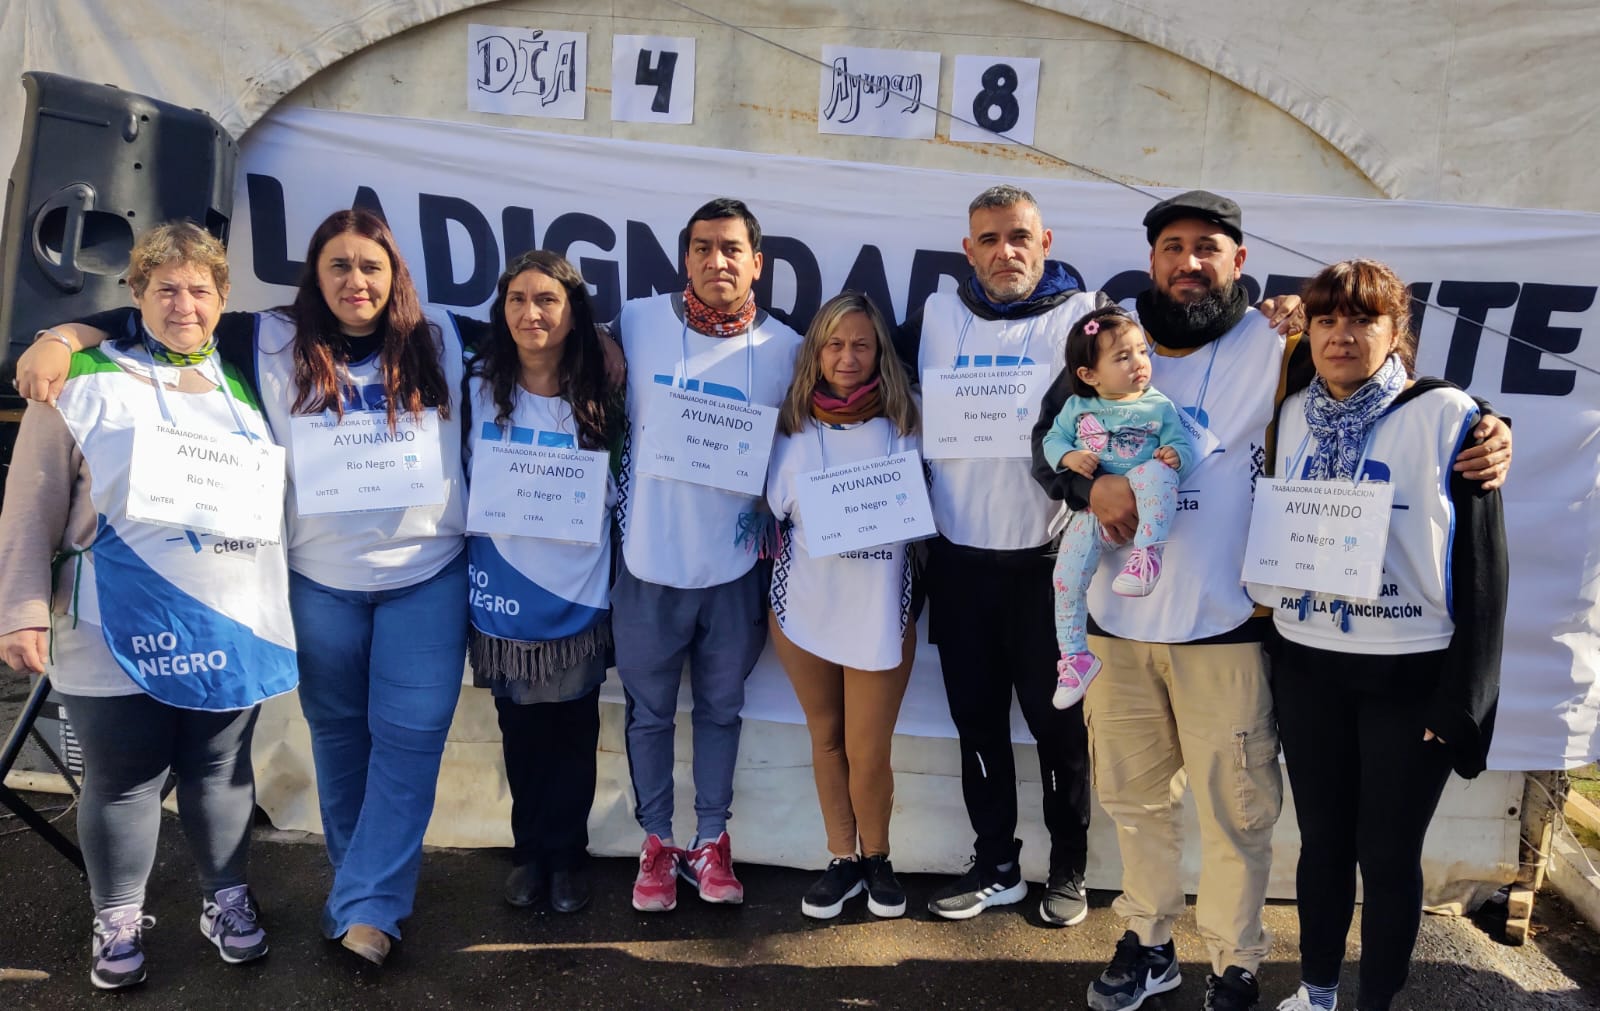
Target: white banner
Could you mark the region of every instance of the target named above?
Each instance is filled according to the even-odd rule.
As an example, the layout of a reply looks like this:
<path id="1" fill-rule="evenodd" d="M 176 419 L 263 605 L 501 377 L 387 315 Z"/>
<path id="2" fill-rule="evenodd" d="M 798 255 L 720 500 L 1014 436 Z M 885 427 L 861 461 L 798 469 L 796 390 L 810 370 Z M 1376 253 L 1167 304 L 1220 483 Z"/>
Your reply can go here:
<path id="1" fill-rule="evenodd" d="M 599 317 L 612 318 L 624 298 L 682 289 L 675 252 L 688 215 L 714 194 L 746 199 L 763 225 L 766 265 L 756 291 L 761 302 L 802 330 L 823 300 L 849 284 L 867 290 L 893 319 L 902 319 L 933 290 L 951 290 L 970 270 L 960 250 L 969 200 L 998 178 L 965 174 L 315 111 L 285 108 L 244 139 L 231 246 L 234 306 L 260 309 L 290 301 L 308 237 L 325 215 L 358 199 L 380 202 L 424 297 L 435 306 L 485 317 L 505 255 L 535 244 L 568 255 L 590 280 Z M 1600 758 L 1600 555 L 1591 548 L 1600 541 L 1600 316 L 1593 265 L 1600 238 L 1600 215 L 1297 196 L 1238 194 L 1247 230 L 1313 259 L 1247 237 L 1246 285 L 1252 292 L 1293 290 L 1322 263 L 1364 254 L 1386 260 L 1432 304 L 1420 316 L 1420 371 L 1456 380 L 1516 420 L 1516 462 L 1506 499 L 1513 572 L 1503 688 L 1491 765 L 1504 769 L 1563 768 Z M 1146 285 L 1149 248 L 1140 222 L 1152 198 L 1116 185 L 1038 178 L 1025 180 L 1054 234 L 1054 253 L 1092 288 L 1103 288 L 1127 305 Z M 765 659 L 756 677 L 784 677 Z"/>

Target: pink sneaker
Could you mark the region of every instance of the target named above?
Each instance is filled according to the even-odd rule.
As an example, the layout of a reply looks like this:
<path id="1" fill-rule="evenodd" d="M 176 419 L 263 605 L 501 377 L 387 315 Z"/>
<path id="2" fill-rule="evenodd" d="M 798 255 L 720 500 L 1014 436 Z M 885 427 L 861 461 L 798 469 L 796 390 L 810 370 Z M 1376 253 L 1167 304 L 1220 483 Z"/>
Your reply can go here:
<path id="1" fill-rule="evenodd" d="M 1144 549 L 1135 548 L 1131 551 L 1127 563 L 1113 581 L 1112 588 L 1116 594 L 1129 597 L 1144 597 L 1150 594 L 1159 580 L 1161 572 L 1161 546 L 1155 545 Z"/>
<path id="2" fill-rule="evenodd" d="M 640 912 L 660 912 L 674 910 L 677 900 L 677 873 L 682 851 L 664 844 L 658 835 L 650 834 L 643 845 L 639 860 L 640 866 L 633 888 L 632 906 Z"/>
<path id="3" fill-rule="evenodd" d="M 1090 684 L 1101 668 L 1101 663 L 1095 655 L 1087 651 L 1062 657 L 1058 662 L 1058 678 L 1057 687 L 1052 697 L 1052 706 L 1060 711 L 1069 708 L 1082 700 Z"/>
<path id="4" fill-rule="evenodd" d="M 734 874 L 731 862 L 731 839 L 725 830 L 715 840 L 703 843 L 691 850 L 685 852 L 683 861 L 679 865 L 679 872 L 686 880 L 695 885 L 702 900 L 713 903 L 742 904 L 744 895 L 743 887 Z"/>

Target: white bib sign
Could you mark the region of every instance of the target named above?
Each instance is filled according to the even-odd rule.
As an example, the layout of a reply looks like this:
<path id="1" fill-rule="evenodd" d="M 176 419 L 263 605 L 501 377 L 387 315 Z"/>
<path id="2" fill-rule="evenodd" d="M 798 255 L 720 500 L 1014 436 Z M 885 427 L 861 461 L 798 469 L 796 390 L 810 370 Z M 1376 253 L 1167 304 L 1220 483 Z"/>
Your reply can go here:
<path id="1" fill-rule="evenodd" d="M 762 494 L 779 409 L 720 398 L 659 384 L 646 393 L 641 435 L 643 445 L 637 449 L 639 471 L 648 476 L 686 481 L 750 496 Z"/>
<path id="2" fill-rule="evenodd" d="M 934 536 L 936 531 L 919 452 L 910 451 L 801 474 L 796 488 L 799 513 L 804 516 L 808 554 L 814 558 Z"/>
<path id="3" fill-rule="evenodd" d="M 609 456 L 605 452 L 561 449 L 495 441 L 478 441 L 473 450 L 466 530 L 473 534 L 538 537 L 593 545 L 599 543 L 608 516 L 605 503 Z"/>
<path id="4" fill-rule="evenodd" d="M 1383 567 L 1394 495 L 1394 485 L 1371 482 L 1282 480 L 1264 479 L 1257 481 L 1242 578 L 1246 582 L 1270 584 L 1361 599 L 1376 599 L 1381 592 Z"/>
<path id="5" fill-rule="evenodd" d="M 397 416 L 395 430 L 391 433 L 385 411 L 347 412 L 341 420 L 330 414 L 293 416 L 291 423 L 291 448 L 295 463 L 295 490 L 298 512 L 305 516 L 404 509 L 416 506 L 439 506 L 446 500 L 437 409 L 427 408 L 419 418 L 403 412 Z"/>
<path id="6" fill-rule="evenodd" d="M 925 369 L 922 378 L 924 428 L 923 447 L 929 459 L 990 458 L 1029 458 L 1031 454 L 1031 434 L 1043 396 L 1052 378 L 1049 365 L 1027 365 L 987 368 Z"/>
<path id="7" fill-rule="evenodd" d="M 279 446 L 234 435 L 212 435 L 161 425 L 139 427 L 134 434 L 126 512 L 130 518 L 157 525 L 194 530 L 218 536 L 276 543 L 281 539 L 285 476 L 285 453 Z"/>
<path id="8" fill-rule="evenodd" d="M 1196 464 L 1221 448 L 1220 439 L 1207 427 L 1203 425 L 1186 409 L 1179 408 L 1176 413 L 1181 426 L 1188 435 L 1196 451 L 1194 459 Z"/>

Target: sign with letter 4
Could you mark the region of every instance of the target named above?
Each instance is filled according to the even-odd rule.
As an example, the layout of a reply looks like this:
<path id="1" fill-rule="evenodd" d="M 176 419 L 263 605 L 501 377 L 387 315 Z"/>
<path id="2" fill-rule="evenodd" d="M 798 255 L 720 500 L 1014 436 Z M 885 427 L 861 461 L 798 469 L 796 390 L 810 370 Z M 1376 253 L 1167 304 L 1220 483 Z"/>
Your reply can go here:
<path id="1" fill-rule="evenodd" d="M 693 37 L 618 35 L 613 38 L 611 119 L 618 121 L 688 124 L 693 123 L 696 43 Z"/>

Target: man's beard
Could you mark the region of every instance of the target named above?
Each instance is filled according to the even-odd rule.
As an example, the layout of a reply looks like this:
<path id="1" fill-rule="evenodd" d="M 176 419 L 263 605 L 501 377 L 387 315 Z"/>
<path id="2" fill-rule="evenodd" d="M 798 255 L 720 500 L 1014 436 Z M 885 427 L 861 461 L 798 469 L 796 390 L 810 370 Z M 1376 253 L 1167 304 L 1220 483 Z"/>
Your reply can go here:
<path id="1" fill-rule="evenodd" d="M 1204 296 L 1191 302 L 1182 302 L 1155 287 L 1150 290 L 1150 297 L 1168 324 L 1186 332 L 1206 330 L 1230 313 L 1233 297 L 1233 281 L 1219 286 L 1209 288 Z"/>
<path id="2" fill-rule="evenodd" d="M 1009 290 L 997 291 L 987 282 L 980 278 L 980 286 L 991 301 L 998 305 L 1004 305 L 1024 300 L 1033 294 L 1042 277 L 1042 267 L 1038 275 L 1030 275 L 1025 264 L 1017 265 L 1022 272 L 1021 276 L 1009 282 Z"/>

